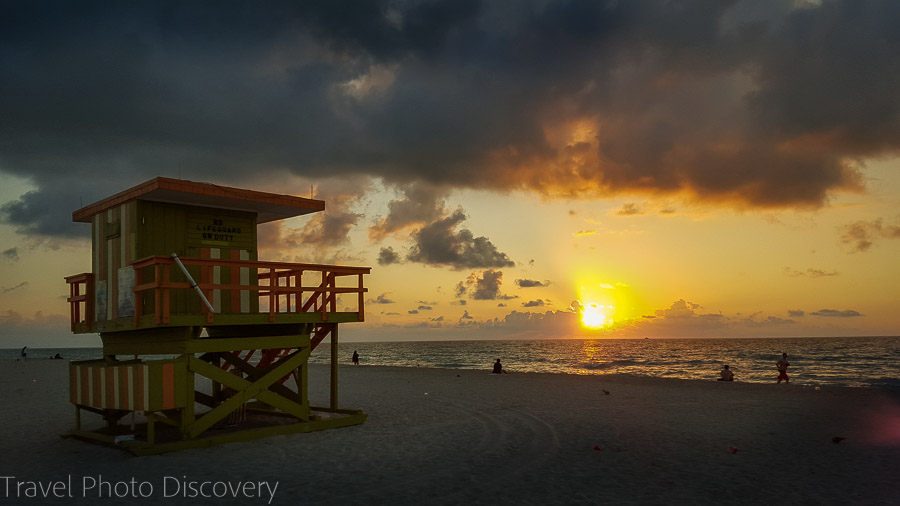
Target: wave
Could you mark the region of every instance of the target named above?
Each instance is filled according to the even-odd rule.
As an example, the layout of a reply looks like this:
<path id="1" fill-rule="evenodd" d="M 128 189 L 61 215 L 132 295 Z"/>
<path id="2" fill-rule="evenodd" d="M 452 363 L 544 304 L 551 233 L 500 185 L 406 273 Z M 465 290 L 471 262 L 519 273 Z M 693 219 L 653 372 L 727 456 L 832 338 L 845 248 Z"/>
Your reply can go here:
<path id="1" fill-rule="evenodd" d="M 582 368 L 593 370 L 604 370 L 622 366 L 641 365 L 647 365 L 643 362 L 627 359 L 623 359 L 621 360 L 615 360 L 608 362 L 596 363 L 598 362 L 583 362 L 578 365 Z"/>

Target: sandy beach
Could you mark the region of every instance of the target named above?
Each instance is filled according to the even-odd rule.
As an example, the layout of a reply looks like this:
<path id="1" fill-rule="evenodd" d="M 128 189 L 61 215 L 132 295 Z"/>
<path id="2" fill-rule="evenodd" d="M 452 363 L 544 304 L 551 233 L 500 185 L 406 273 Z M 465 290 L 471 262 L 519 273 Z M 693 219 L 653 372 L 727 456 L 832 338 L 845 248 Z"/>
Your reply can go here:
<path id="1" fill-rule="evenodd" d="M 0 490 L 0 504 L 720 504 L 897 504 L 900 492 L 900 399 L 871 390 L 732 383 L 625 377 L 530 374 L 491 375 L 486 371 L 341 366 L 340 406 L 365 409 L 369 421 L 359 426 L 138 458 L 120 450 L 58 437 L 74 425 L 74 410 L 67 400 L 67 362 L 33 359 L 0 365 L 0 399 L 3 429 L 0 446 Z M 189 483 L 208 484 L 206 492 L 253 483 L 236 497 L 184 498 Z M 313 404 L 327 402 L 327 367 L 312 366 L 310 394 Z M 27 497 L 26 489 L 54 484 L 57 497 Z M 85 486 L 106 482 L 108 492 Z"/>

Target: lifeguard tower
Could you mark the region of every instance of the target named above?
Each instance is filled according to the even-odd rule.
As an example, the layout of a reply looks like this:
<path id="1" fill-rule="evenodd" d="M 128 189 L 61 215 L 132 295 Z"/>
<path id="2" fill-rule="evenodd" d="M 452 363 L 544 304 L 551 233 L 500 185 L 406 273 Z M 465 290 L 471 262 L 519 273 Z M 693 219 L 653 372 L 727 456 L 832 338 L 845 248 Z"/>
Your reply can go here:
<path id="1" fill-rule="evenodd" d="M 122 446 L 136 454 L 152 454 L 274 435 L 304 432 L 364 423 L 367 414 L 338 407 L 338 324 L 364 321 L 364 276 L 371 268 L 258 261 L 256 225 L 324 210 L 324 201 L 159 177 L 73 212 L 73 221 L 92 224 L 92 272 L 68 277 L 72 332 L 101 334 L 104 359 L 70 363 L 70 400 L 75 407 L 75 428 L 66 435 Z M 330 405 L 311 407 L 308 395 L 308 360 L 311 351 L 327 338 L 331 338 Z M 84 412 L 103 416 L 96 429 L 85 429 Z"/>

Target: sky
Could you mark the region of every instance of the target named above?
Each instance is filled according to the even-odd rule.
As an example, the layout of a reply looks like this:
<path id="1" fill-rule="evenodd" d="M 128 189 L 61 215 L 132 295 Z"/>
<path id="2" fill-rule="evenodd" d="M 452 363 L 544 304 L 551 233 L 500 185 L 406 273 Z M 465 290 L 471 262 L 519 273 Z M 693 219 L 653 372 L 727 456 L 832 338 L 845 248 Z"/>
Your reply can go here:
<path id="1" fill-rule="evenodd" d="M 30 0 L 0 3 L 0 346 L 99 346 L 99 337 L 69 334 L 65 276 L 90 271 L 90 226 L 70 220 L 74 210 L 155 177 L 163 176 L 323 199 L 326 212 L 259 226 L 260 259 L 370 266 L 365 323 L 344 326 L 344 340 L 374 340 L 898 335 L 900 261 L 900 3 L 890 0 L 605 0 L 401 0 L 358 2 L 54 2 Z"/>

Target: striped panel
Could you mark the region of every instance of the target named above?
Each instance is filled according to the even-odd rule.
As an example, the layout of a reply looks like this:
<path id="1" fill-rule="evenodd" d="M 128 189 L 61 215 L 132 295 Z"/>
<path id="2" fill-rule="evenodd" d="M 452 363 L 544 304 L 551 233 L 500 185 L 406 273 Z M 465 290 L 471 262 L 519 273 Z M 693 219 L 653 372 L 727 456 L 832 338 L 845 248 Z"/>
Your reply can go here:
<path id="1" fill-rule="evenodd" d="M 112 320 L 116 319 L 117 306 L 116 302 L 117 300 L 117 261 L 116 259 L 118 251 L 116 239 L 106 239 L 106 230 L 104 230 L 104 241 L 106 246 L 107 254 L 105 267 L 107 271 L 106 277 L 107 283 L 107 319 Z M 111 209 L 106 212 L 105 227 L 109 227 L 109 225 L 115 221 L 114 214 L 117 210 Z"/>
<path id="2" fill-rule="evenodd" d="M 92 217 L 92 235 L 93 243 L 92 247 L 93 259 L 92 271 L 96 276 L 95 283 L 99 283 L 103 277 L 102 273 L 104 272 L 101 267 L 101 238 L 102 233 L 101 226 L 101 213 Z M 95 285 L 94 296 L 94 313 L 93 317 L 95 321 L 100 321 L 101 309 L 99 302 L 96 297 L 99 293 Z"/>
<path id="3" fill-rule="evenodd" d="M 212 303 L 214 308 L 215 313 L 221 313 L 221 290 L 215 289 L 217 290 L 213 290 L 213 299 Z M 221 284 L 221 266 L 213 266 L 213 284 Z M 221 258 L 221 248 L 209 248 L 211 259 L 217 259 Z"/>
<path id="4" fill-rule="evenodd" d="M 185 394 L 180 386 L 185 378 L 185 371 L 174 361 L 157 361 L 125 365 L 113 365 L 89 361 L 70 363 L 70 403 L 102 409 L 120 409 L 144 411 L 157 411 L 184 407 Z"/>
<path id="5" fill-rule="evenodd" d="M 240 295 L 240 312 L 245 314 L 250 312 L 250 292 L 247 290 L 241 290 Z M 250 269 L 243 266 L 240 270 L 240 285 L 250 285 Z M 249 250 L 240 250 L 240 260 L 246 261 L 250 259 Z"/>

